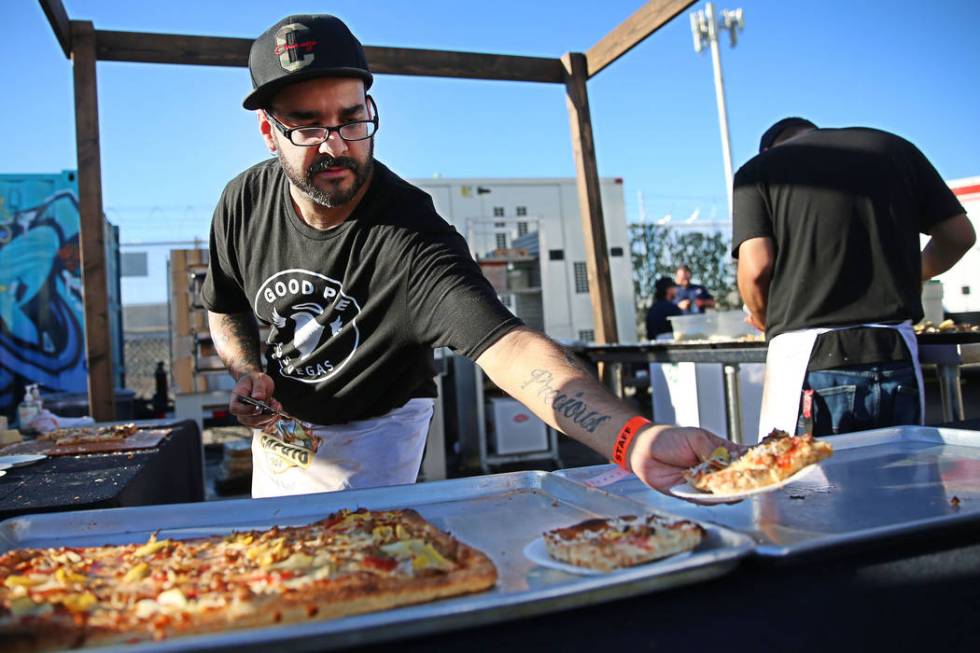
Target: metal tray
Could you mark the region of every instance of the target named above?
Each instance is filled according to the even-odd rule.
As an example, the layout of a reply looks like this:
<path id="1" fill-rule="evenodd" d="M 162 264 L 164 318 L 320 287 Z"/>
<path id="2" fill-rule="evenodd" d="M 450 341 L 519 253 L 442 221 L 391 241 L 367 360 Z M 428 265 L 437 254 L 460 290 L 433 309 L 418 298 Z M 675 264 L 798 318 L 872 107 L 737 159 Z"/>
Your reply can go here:
<path id="1" fill-rule="evenodd" d="M 801 480 L 774 491 L 733 504 L 697 505 L 653 491 L 633 476 L 602 489 L 641 502 L 649 507 L 705 522 L 711 522 L 748 534 L 756 541 L 755 553 L 768 559 L 781 559 L 935 529 L 980 523 L 980 432 L 973 431 L 912 426 L 905 426 L 827 437 L 834 447 L 834 455 Z M 580 482 L 614 468 L 610 465 L 561 470 L 555 474 Z M 959 499 L 958 507 L 951 503 L 953 496 Z"/>
<path id="2" fill-rule="evenodd" d="M 91 545 L 140 541 L 157 529 L 161 537 L 184 538 L 246 529 L 309 523 L 341 507 L 391 508 L 413 507 L 432 523 L 490 555 L 499 570 L 498 586 L 489 592 L 341 619 L 237 631 L 97 650 L 162 651 L 267 649 L 271 645 L 285 644 L 291 651 L 329 649 L 490 623 L 655 591 L 717 577 L 734 568 L 739 559 L 751 553 L 752 543 L 747 537 L 706 523 L 707 539 L 691 556 L 633 568 L 607 576 L 580 576 L 538 566 L 522 556 L 525 545 L 546 530 L 596 516 L 637 514 L 647 509 L 640 504 L 542 472 L 519 472 L 414 485 L 257 500 L 244 500 L 22 516 L 0 523 L 0 550 L 57 545 Z"/>

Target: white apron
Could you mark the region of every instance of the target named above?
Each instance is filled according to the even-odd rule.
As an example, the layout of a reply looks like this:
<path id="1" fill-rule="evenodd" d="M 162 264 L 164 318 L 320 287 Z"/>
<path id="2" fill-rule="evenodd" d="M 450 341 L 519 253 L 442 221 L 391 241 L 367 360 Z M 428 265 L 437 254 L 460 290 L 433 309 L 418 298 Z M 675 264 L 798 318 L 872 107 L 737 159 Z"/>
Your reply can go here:
<path id="1" fill-rule="evenodd" d="M 430 398 L 416 398 L 408 401 L 405 405 L 377 418 L 330 426 L 314 426 L 311 433 L 315 450 L 284 442 L 259 430 L 253 430 L 252 449 L 253 466 L 252 493 L 253 498 L 335 491 L 349 489 L 415 483 L 419 471 L 434 407 L 434 400 Z"/>
<path id="2" fill-rule="evenodd" d="M 779 334 L 769 342 L 766 363 L 765 377 L 759 427 L 759 441 L 775 428 L 795 435 L 802 387 L 810 357 L 817 337 L 831 331 L 862 327 L 885 328 L 898 330 L 908 348 L 914 368 L 919 394 L 921 424 L 925 414 L 924 389 L 921 367 L 919 362 L 917 341 L 910 320 L 897 325 L 881 324 L 866 324 L 837 328 L 822 328 L 806 329 Z"/>

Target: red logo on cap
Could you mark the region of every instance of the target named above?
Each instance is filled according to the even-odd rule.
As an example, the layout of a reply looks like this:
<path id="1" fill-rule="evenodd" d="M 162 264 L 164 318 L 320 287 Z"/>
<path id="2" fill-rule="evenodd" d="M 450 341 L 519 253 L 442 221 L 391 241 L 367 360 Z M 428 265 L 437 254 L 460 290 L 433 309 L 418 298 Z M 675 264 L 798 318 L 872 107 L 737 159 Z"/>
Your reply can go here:
<path id="1" fill-rule="evenodd" d="M 313 48 L 317 45 L 318 41 L 314 40 L 309 40 L 292 44 L 288 43 L 282 44 L 277 44 L 274 50 L 274 54 L 277 56 L 281 56 L 285 52 L 291 50 L 300 49 L 304 52 L 312 52 Z"/>

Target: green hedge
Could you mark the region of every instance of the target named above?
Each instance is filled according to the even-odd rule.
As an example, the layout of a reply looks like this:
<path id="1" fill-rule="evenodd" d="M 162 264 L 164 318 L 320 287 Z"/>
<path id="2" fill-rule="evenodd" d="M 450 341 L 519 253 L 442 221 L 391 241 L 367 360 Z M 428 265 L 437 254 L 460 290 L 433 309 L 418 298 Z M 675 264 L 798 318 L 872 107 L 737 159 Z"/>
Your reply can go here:
<path id="1" fill-rule="evenodd" d="M 628 225 L 630 240 L 634 289 L 639 333 L 644 333 L 644 316 L 653 298 L 655 281 L 661 276 L 673 277 L 677 266 L 684 262 L 692 269 L 692 281 L 706 287 L 714 296 L 719 310 L 734 308 L 740 305 L 735 282 L 735 266 L 730 254 L 730 237 L 717 231 L 708 233 L 669 225 L 635 224 Z"/>

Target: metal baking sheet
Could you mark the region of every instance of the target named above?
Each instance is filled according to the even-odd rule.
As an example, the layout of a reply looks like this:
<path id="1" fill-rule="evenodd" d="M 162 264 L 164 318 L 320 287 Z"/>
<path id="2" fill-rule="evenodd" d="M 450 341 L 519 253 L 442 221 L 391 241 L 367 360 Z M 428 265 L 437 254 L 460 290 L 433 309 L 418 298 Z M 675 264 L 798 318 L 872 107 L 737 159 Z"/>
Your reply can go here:
<path id="1" fill-rule="evenodd" d="M 697 505 L 651 490 L 633 476 L 602 489 L 641 502 L 651 508 L 718 524 L 749 535 L 756 541 L 755 553 L 764 557 L 784 558 L 911 533 L 971 523 L 980 524 L 980 432 L 973 431 L 912 426 L 905 426 L 827 437 L 834 447 L 834 455 L 801 480 L 774 491 L 733 504 Z M 557 475 L 580 482 L 612 468 L 611 464 L 558 471 Z"/>
<path id="2" fill-rule="evenodd" d="M 526 544 L 546 530 L 592 517 L 642 513 L 645 506 L 544 472 L 519 472 L 405 486 L 257 500 L 241 500 L 23 516 L 0 523 L 0 550 L 57 545 L 91 545 L 143 541 L 156 529 L 161 537 L 184 538 L 256 528 L 310 523 L 339 508 L 414 508 L 431 522 L 491 556 L 499 571 L 497 588 L 483 593 L 341 619 L 237 631 L 97 650 L 162 651 L 267 649 L 271 645 L 288 645 L 289 650 L 323 650 L 489 623 L 654 591 L 714 578 L 734 568 L 740 559 L 752 552 L 750 538 L 706 523 L 707 538 L 691 556 L 603 576 L 580 576 L 535 565 L 521 554 Z"/>

